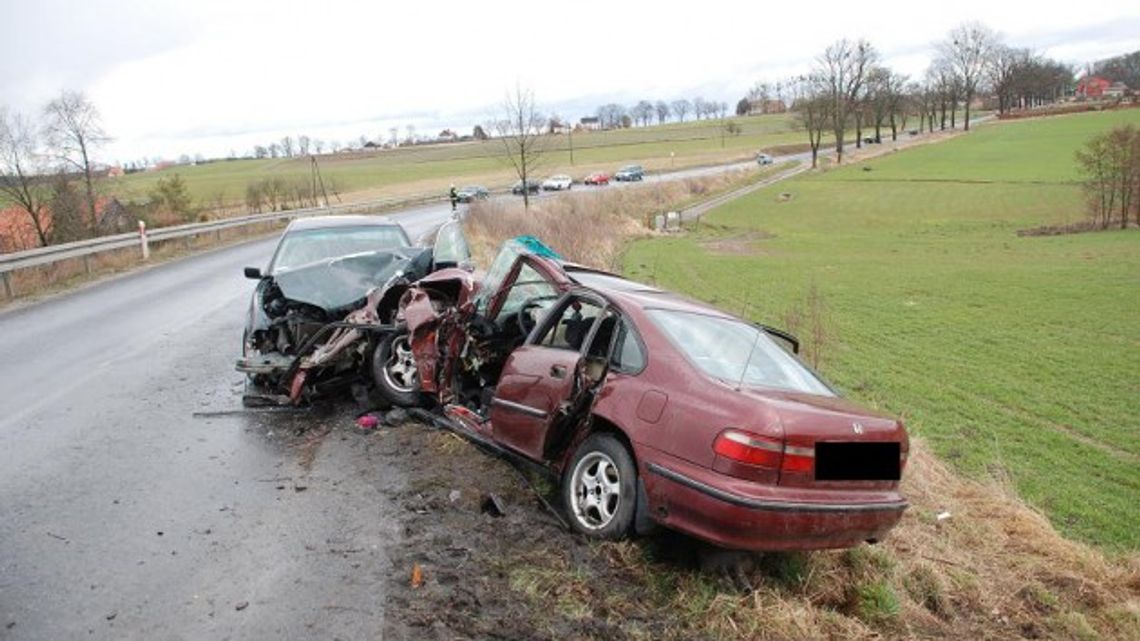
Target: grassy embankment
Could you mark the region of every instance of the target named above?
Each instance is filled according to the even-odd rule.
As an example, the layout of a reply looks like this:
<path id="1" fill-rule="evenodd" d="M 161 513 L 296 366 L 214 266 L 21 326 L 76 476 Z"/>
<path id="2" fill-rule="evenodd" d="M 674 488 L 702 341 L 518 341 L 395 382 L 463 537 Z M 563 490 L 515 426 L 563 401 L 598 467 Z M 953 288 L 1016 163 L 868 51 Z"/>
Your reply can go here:
<path id="1" fill-rule="evenodd" d="M 913 507 L 884 545 L 844 552 L 766 556 L 746 574 L 755 591 L 744 595 L 714 576 L 677 567 L 650 544 L 598 545 L 596 564 L 580 565 L 558 550 L 503 559 L 514 589 L 551 620 L 602 618 L 638 639 L 643 621 L 667 621 L 667 629 L 655 637 L 781 639 L 974 638 L 1140 639 L 1140 558 L 1137 551 L 1140 414 L 1140 232 L 1129 231 L 1042 238 L 1018 238 L 1016 230 L 1081 217 L 1081 200 L 1072 166 L 1072 152 L 1086 137 L 1133 115 L 1103 114 L 982 127 L 972 135 L 798 178 L 723 206 L 708 216 L 697 233 L 637 239 L 623 257 L 626 272 L 755 318 L 777 321 L 802 304 L 812 284 L 825 302 L 832 343 L 824 353 L 822 370 L 852 397 L 905 417 L 916 440 L 903 487 Z M 589 587 L 603 577 L 608 584 L 602 593 Z M 485 233 L 475 216 L 469 229 Z"/>

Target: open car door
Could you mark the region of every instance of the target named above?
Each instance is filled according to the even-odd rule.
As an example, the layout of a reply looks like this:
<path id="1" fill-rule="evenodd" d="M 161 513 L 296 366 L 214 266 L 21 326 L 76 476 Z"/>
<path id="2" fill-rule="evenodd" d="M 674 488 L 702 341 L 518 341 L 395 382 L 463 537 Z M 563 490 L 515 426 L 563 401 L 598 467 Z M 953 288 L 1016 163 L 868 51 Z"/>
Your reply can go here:
<path id="1" fill-rule="evenodd" d="M 601 301 L 587 294 L 573 293 L 564 296 L 539 323 L 525 344 L 512 352 L 505 364 L 491 403 L 490 417 L 493 437 L 496 442 L 537 461 L 544 460 L 554 445 L 561 442 L 566 430 L 574 425 L 584 397 L 591 393 L 593 385 L 604 376 L 616 314 Z"/>

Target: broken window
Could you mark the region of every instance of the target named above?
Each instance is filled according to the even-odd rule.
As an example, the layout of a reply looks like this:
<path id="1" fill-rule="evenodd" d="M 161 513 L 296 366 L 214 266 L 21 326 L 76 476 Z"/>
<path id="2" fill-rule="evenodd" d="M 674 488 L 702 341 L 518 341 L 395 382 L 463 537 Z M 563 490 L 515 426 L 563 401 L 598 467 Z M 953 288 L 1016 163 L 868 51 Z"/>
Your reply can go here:
<path id="1" fill-rule="evenodd" d="M 575 298 L 569 301 L 560 311 L 556 312 L 557 316 L 546 328 L 543 335 L 537 343 L 547 347 L 576 351 L 580 351 L 583 344 L 594 322 L 602 312 L 602 307 L 589 301 Z"/>

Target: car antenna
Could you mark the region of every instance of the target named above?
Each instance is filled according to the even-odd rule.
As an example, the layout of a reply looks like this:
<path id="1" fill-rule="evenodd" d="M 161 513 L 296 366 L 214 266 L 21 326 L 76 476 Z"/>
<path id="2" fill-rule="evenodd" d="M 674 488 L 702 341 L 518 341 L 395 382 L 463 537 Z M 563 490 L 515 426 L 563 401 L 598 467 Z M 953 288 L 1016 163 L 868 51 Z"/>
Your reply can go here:
<path id="1" fill-rule="evenodd" d="M 743 366 L 741 375 L 736 387 L 737 392 L 741 391 L 743 383 L 747 373 L 747 369 L 753 355 L 758 344 L 761 335 L 759 330 L 757 330 L 756 336 Z"/>

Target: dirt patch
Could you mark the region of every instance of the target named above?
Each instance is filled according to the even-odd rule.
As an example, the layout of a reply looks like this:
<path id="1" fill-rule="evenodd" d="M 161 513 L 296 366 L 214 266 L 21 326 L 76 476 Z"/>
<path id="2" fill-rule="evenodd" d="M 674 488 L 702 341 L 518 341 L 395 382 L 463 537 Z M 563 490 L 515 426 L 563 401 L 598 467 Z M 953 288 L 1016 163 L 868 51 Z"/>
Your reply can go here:
<path id="1" fill-rule="evenodd" d="M 1115 224 L 1107 228 L 1091 220 L 1083 220 L 1071 223 L 1054 225 L 1047 225 L 1031 228 L 1018 230 L 1016 234 L 1020 237 L 1053 236 L 1101 231 L 1119 231 L 1120 227 Z M 1130 223 L 1127 228 L 1132 228 L 1136 226 Z"/>
<path id="2" fill-rule="evenodd" d="M 759 241 L 774 238 L 774 235 L 762 230 L 754 230 L 744 234 L 702 242 L 701 246 L 707 253 L 723 255 L 753 255 L 768 254 L 768 250 L 757 247 L 755 243 Z"/>

